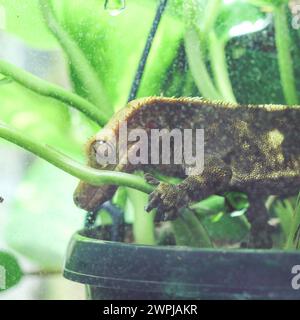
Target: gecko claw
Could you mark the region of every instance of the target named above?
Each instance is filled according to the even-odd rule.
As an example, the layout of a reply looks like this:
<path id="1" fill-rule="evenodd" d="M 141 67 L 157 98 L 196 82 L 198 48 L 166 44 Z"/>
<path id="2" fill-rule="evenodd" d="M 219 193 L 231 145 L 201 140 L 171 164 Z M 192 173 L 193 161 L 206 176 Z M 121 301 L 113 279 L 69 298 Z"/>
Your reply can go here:
<path id="1" fill-rule="evenodd" d="M 149 212 L 155 208 L 156 208 L 159 203 L 159 199 L 157 197 L 156 198 L 154 193 L 151 193 L 149 196 L 149 201 L 146 207 L 145 208 L 146 211 Z"/>
<path id="2" fill-rule="evenodd" d="M 154 191 L 149 195 L 149 200 L 148 204 L 144 209 L 148 212 L 156 208 L 157 209 L 155 221 L 164 221 L 176 218 L 177 214 L 179 208 L 185 206 L 187 203 L 187 197 L 185 192 L 178 187 L 178 185 L 168 184 L 170 183 L 160 182 L 157 186 L 157 179 L 151 176 L 151 178 L 147 174 L 147 179 L 149 178 L 154 184 L 155 182 L 156 187 Z"/>
<path id="3" fill-rule="evenodd" d="M 155 222 L 159 222 L 166 221 L 167 219 L 167 214 L 163 211 L 161 209 L 157 209 L 157 210 L 154 220 Z"/>
<path id="4" fill-rule="evenodd" d="M 154 176 L 149 173 L 145 173 L 144 176 L 145 179 L 147 183 L 152 184 L 150 185 L 158 186 L 160 183 L 160 181 L 154 177 Z"/>

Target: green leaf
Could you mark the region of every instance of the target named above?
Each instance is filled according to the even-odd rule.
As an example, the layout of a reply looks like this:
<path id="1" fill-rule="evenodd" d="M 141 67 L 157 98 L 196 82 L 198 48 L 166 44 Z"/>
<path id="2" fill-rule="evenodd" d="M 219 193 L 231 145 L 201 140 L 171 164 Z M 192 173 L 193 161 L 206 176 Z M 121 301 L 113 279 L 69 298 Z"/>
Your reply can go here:
<path id="1" fill-rule="evenodd" d="M 111 109 L 110 104 L 107 98 L 105 90 L 102 83 L 96 73 L 87 59 L 81 49 L 77 44 L 70 36 L 68 32 L 64 30 L 63 26 L 59 22 L 56 17 L 52 6 L 49 0 L 40 0 L 41 10 L 42 10 L 45 21 L 46 24 L 58 41 L 61 47 L 65 53 L 68 59 L 71 68 L 76 70 L 78 78 L 82 84 L 82 90 L 86 92 L 88 95 L 89 100 L 99 107 L 105 107 L 109 112 Z"/>
<path id="2" fill-rule="evenodd" d="M 293 206 L 290 200 L 288 199 L 282 200 L 284 201 L 277 200 L 274 206 L 274 210 L 277 216 L 280 220 L 281 227 L 283 231 L 285 237 L 287 238 L 289 237 L 292 221 L 294 210 Z"/>
<path id="3" fill-rule="evenodd" d="M 215 28 L 218 38 L 225 42 L 233 37 L 251 33 L 256 32 L 263 29 L 269 22 L 266 18 L 266 16 L 259 8 L 244 1 L 240 0 L 236 0 L 228 4 L 224 4 L 220 12 L 216 21 Z"/>
<path id="4" fill-rule="evenodd" d="M 225 208 L 224 197 L 214 195 L 197 203 L 192 205 L 191 208 L 197 212 L 199 216 L 209 215 L 216 214 L 220 212 L 225 210 Z"/>
<path id="5" fill-rule="evenodd" d="M 234 209 L 238 210 L 242 210 L 248 207 L 249 205 L 248 199 L 246 194 L 239 192 L 226 192 L 226 196 L 225 194 L 226 199 Z"/>
<path id="6" fill-rule="evenodd" d="M 70 112 L 67 106 L 52 99 L 46 98 L 32 92 L 15 83 L 12 83 L 0 86 L 0 102 L 1 108 L 0 121 L 4 122 L 16 128 L 30 136 L 36 138 L 44 143 L 77 155 L 81 152 L 81 148 L 77 143 L 77 138 L 71 130 Z"/>
<path id="7" fill-rule="evenodd" d="M 201 221 L 207 230 L 213 242 L 221 246 L 227 245 L 231 245 L 241 241 L 247 236 L 249 230 L 247 225 L 244 220 L 240 217 L 231 217 L 230 215 L 223 212 L 218 213 L 211 216 L 207 216 L 201 219 Z"/>
<path id="8" fill-rule="evenodd" d="M 213 242 L 221 246 L 234 244 L 240 241 L 247 235 L 248 231 L 248 225 L 246 221 L 244 216 L 238 216 L 232 217 L 226 210 L 225 201 L 224 197 L 214 195 L 191 206 L 197 213 L 197 215 L 203 225 L 207 230 Z M 243 194 L 236 193 L 236 205 L 244 204 L 245 199 Z M 238 200 L 238 196 L 242 195 L 240 200 Z"/>
<path id="9" fill-rule="evenodd" d="M 40 11 L 39 4 L 39 0 L 28 0 L 24 1 L 16 0 L 0 0 L 0 7 L 2 6 L 5 13 L 5 31 L 15 34 L 29 45 L 37 48 L 44 49 L 53 49 L 58 47 L 58 44 L 54 37 L 52 36 L 45 25 Z"/>
<path id="10" fill-rule="evenodd" d="M 23 275 L 23 273 L 19 264 L 16 258 L 11 254 L 7 252 L 1 251 L 0 252 L 0 292 L 1 292 L 10 288 L 18 284 L 21 279 Z"/>
<path id="11" fill-rule="evenodd" d="M 104 86 L 109 100 L 116 110 L 125 105 L 136 70 L 150 30 L 157 6 L 157 1 L 131 1 L 127 3 L 127 7 L 118 16 L 112 17 L 104 10 L 103 3 L 95 0 L 79 0 L 75 2 L 70 0 L 64 0 L 60 6 L 55 8 L 60 23 L 75 41 L 95 70 Z M 169 14 L 167 8 L 163 16 L 151 49 L 140 89 L 139 96 L 160 95 L 160 88 L 168 70 L 176 56 L 178 47 L 182 38 L 183 26 L 180 20 Z M 88 92 L 82 91 L 83 85 L 76 69 L 79 65 L 71 68 L 71 75 L 76 91 L 83 96 L 88 96 Z"/>

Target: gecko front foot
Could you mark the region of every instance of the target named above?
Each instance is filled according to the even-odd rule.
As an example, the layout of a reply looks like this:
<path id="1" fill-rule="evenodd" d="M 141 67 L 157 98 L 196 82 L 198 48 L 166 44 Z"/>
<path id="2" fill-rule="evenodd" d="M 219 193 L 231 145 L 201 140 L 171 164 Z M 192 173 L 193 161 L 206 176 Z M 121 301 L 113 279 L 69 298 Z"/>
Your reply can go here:
<path id="1" fill-rule="evenodd" d="M 179 208 L 187 205 L 188 201 L 187 193 L 183 190 L 177 185 L 170 184 L 165 182 L 161 182 L 151 175 L 147 173 L 145 176 L 146 181 L 150 184 L 156 186 L 155 190 L 149 195 L 149 199 L 148 204 L 145 209 L 148 212 L 156 208 L 157 212 L 156 220 L 170 220 L 176 218 L 176 214 Z"/>

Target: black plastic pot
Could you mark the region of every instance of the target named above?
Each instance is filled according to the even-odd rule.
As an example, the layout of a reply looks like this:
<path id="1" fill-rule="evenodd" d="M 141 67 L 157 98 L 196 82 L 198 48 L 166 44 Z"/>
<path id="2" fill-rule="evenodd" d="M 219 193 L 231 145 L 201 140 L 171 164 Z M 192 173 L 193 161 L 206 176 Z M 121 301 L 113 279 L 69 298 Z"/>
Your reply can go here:
<path id="1" fill-rule="evenodd" d="M 89 236 L 87 231 L 81 231 L 74 235 L 69 246 L 65 264 L 64 274 L 65 278 L 87 285 L 88 299 L 126 299 L 130 300 L 147 299 L 261 299 L 300 299 L 300 290 L 292 289 L 292 278 L 296 276 L 291 272 L 293 265 L 300 265 L 300 252 L 267 251 L 261 250 L 207 250 L 184 247 L 146 246 L 97 240 Z"/>

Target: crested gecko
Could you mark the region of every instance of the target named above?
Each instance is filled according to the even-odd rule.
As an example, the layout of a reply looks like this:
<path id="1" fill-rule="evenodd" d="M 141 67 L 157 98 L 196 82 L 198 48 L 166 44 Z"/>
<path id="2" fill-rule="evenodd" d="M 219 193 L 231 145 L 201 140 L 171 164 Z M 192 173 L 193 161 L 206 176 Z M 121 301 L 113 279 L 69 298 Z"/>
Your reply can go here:
<path id="1" fill-rule="evenodd" d="M 111 139 L 106 130 L 102 130 L 87 143 L 88 164 L 92 167 L 99 169 L 132 172 L 137 169 L 143 170 L 147 181 L 155 186 L 155 190 L 150 194 L 147 211 L 155 209 L 160 212 L 175 214 L 180 207 L 186 206 L 191 202 L 201 200 L 213 194 L 217 194 L 227 191 L 239 191 L 247 194 L 250 204 L 246 214 L 251 226 L 249 247 L 260 248 L 270 248 L 272 244 L 268 222 L 268 214 L 264 204 L 267 196 L 272 195 L 288 196 L 297 194 L 300 189 L 300 107 L 296 106 L 272 105 L 241 105 L 207 100 L 200 98 L 177 98 L 149 97 L 131 101 L 127 106 L 115 114 L 105 127 L 115 133 L 118 141 L 118 130 L 121 122 L 126 121 L 128 130 L 139 128 L 147 130 L 156 129 L 204 129 L 204 170 L 200 173 L 195 171 L 187 176 L 185 172 L 185 165 L 172 164 L 168 165 L 162 164 L 151 165 L 123 163 L 100 165 L 97 161 L 97 148 L 102 144 L 109 144 Z M 74 193 L 74 200 L 77 206 L 89 211 L 96 210 L 99 206 L 112 197 L 118 187 L 111 185 L 93 186 L 81 181 Z M 146 172 L 157 170 L 164 174 L 182 178 L 182 182 L 175 185 L 159 181 Z M 130 142 L 125 153 L 136 152 L 134 142 Z M 120 154 L 119 159 L 126 155 Z"/>

